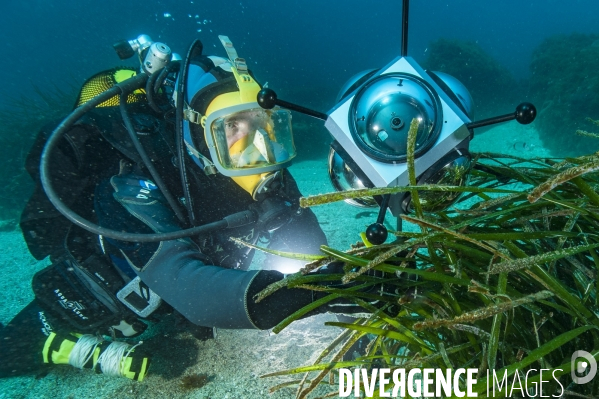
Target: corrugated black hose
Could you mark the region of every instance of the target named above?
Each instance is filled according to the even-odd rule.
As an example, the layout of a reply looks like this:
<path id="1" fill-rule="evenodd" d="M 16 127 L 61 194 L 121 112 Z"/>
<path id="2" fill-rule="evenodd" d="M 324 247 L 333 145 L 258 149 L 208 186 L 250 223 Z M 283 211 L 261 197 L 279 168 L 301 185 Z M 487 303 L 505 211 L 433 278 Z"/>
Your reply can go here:
<path id="1" fill-rule="evenodd" d="M 205 225 L 173 232 L 154 234 L 146 234 L 128 233 L 104 228 L 81 217 L 64 204 L 52 186 L 50 171 L 50 159 L 52 153 L 65 133 L 86 113 L 105 101 L 117 95 L 130 92 L 144 86 L 146 82 L 147 76 L 140 74 L 118 84 L 87 102 L 76 109 L 59 124 L 49 137 L 41 156 L 40 167 L 40 175 L 41 183 L 49 199 L 59 212 L 76 225 L 94 234 L 100 235 L 122 241 L 139 242 L 150 242 L 167 241 L 200 234 L 219 229 L 232 228 L 256 222 L 256 213 L 249 210 L 230 215 L 219 221 Z"/>
<path id="2" fill-rule="evenodd" d="M 203 45 L 200 40 L 195 40 L 192 44 L 184 61 L 179 72 L 178 83 L 176 89 L 177 96 L 176 107 L 176 122 L 175 126 L 176 136 L 175 135 L 180 178 L 185 200 L 185 205 L 187 209 L 190 223 L 192 226 L 197 224 L 197 219 L 194 210 L 193 201 L 191 196 L 189 180 L 187 174 L 187 168 L 186 161 L 187 157 L 183 131 L 183 121 L 184 105 L 187 100 L 186 86 L 185 84 L 189 67 L 189 62 L 193 55 L 201 55 L 203 49 Z"/>
<path id="3" fill-rule="evenodd" d="M 126 106 L 129 93 L 123 91 L 120 96 L 119 108 L 121 112 L 122 119 L 132 141 L 145 166 L 148 170 L 154 181 L 164 196 L 171 208 L 175 213 L 177 217 L 182 224 L 186 224 L 185 217 L 179 205 L 168 189 L 162 178 L 156 169 L 153 162 L 147 154 L 138 137 L 134 127 L 128 115 Z"/>

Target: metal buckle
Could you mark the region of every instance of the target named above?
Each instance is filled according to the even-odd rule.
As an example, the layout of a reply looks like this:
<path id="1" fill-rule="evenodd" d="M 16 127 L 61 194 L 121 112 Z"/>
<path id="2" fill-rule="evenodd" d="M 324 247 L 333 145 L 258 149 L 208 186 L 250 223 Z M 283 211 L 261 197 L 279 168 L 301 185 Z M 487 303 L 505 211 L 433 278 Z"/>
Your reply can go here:
<path id="1" fill-rule="evenodd" d="M 162 302 L 161 298 L 148 287 L 138 276 L 130 282 L 117 293 L 117 298 L 134 313 L 141 317 L 147 317 L 152 313 L 160 306 Z"/>
<path id="2" fill-rule="evenodd" d="M 190 123 L 199 124 L 202 117 L 202 115 L 198 112 L 194 110 L 190 107 L 187 104 L 183 112 L 184 116 L 184 119 L 190 122 Z"/>
<path id="3" fill-rule="evenodd" d="M 247 64 L 244 58 L 236 58 L 234 61 L 235 66 L 239 74 L 247 74 L 248 72 Z"/>
<path id="4" fill-rule="evenodd" d="M 218 173 L 217 169 L 210 159 L 209 159 L 196 150 L 192 145 L 185 141 L 185 144 L 189 153 L 200 161 L 203 166 L 202 169 L 206 175 L 212 175 Z"/>
<path id="5" fill-rule="evenodd" d="M 207 165 L 206 165 L 204 169 L 205 174 L 208 175 L 213 175 L 218 173 L 218 170 L 217 170 L 215 165 L 211 163 Z"/>

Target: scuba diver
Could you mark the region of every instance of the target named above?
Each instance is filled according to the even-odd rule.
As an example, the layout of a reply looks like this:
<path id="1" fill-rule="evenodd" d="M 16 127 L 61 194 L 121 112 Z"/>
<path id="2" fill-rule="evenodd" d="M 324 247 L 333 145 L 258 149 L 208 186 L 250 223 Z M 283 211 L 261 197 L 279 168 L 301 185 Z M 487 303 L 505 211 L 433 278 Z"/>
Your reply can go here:
<path id="1" fill-rule="evenodd" d="M 284 108 L 262 109 L 255 101 L 261 88 L 226 36 L 220 36 L 228 57 L 205 56 L 200 41 L 194 42 L 184 60 L 171 53 L 169 47 L 144 36 L 114 45 L 122 59 L 139 54 L 141 69 L 119 68 L 96 74 L 84 83 L 72 114 L 58 125 L 42 131 L 27 158 L 26 169 L 38 184 L 22 214 L 20 226 L 31 254 L 39 260 L 49 257 L 52 264 L 35 275 L 32 283 L 35 299 L 5 326 L 0 327 L 1 378 L 39 372 L 49 365 L 66 364 L 141 381 L 148 372 L 150 357 L 142 347 L 121 341 L 138 337 L 154 322 L 169 314 L 179 315 L 183 327 L 200 339 L 211 338 L 214 327 L 233 329 L 269 329 L 299 309 L 322 297 L 323 293 L 302 289 L 283 288 L 257 304 L 252 298 L 269 285 L 285 278 L 276 268 L 278 258 L 269 256 L 262 270 L 248 270 L 255 251 L 238 240 L 280 250 L 304 253 L 319 253 L 319 247 L 327 241 L 312 210 L 299 208 L 300 191 L 287 169 L 296 153 L 293 142 L 290 111 Z M 343 313 L 353 313 L 349 303 L 327 304 L 309 314 L 323 313 L 343 305 Z"/>

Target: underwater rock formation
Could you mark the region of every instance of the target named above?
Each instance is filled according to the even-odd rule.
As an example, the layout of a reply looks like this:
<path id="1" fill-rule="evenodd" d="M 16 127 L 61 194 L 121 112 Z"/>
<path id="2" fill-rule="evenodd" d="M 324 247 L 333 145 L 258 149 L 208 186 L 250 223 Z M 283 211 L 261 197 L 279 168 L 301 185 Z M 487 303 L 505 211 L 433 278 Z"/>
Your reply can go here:
<path id="1" fill-rule="evenodd" d="M 455 77 L 469 89 L 474 101 L 474 113 L 475 119 L 481 119 L 508 112 L 516 106 L 518 100 L 522 100 L 517 89 L 518 85 L 511 73 L 483 50 L 477 43 L 457 40 L 440 39 L 428 45 L 428 58 L 421 64 L 428 70 L 445 72 Z"/>
<path id="2" fill-rule="evenodd" d="M 597 70 L 599 63 L 599 35 L 570 34 L 548 38 L 534 51 L 531 64 L 530 94 L 539 111 L 536 124 L 542 132 L 543 144 L 560 156 L 570 156 L 581 155 L 596 151 L 599 147 L 599 142 L 595 139 L 576 135 L 576 130 L 592 130 L 596 127 L 585 118 L 589 117 L 595 119 L 599 118 L 599 74 Z"/>

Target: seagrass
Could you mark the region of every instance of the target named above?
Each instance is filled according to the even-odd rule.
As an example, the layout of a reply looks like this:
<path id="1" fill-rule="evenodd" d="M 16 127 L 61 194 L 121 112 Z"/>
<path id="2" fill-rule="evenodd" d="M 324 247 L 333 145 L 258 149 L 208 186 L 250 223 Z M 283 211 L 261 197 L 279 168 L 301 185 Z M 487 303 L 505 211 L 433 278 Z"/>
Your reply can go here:
<path id="1" fill-rule="evenodd" d="M 474 388 L 479 397 L 486 397 L 486 370 L 506 371 L 509 376 L 535 368 L 551 369 L 564 387 L 563 396 L 599 397 L 599 378 L 585 385 L 573 384 L 570 375 L 570 356 L 581 348 L 599 359 L 599 299 L 598 295 L 599 247 L 599 153 L 575 158 L 526 158 L 493 153 L 477 153 L 472 161 L 486 165 L 484 170 L 473 169 L 469 185 L 465 187 L 426 185 L 416 187 L 413 171 L 413 158 L 407 157 L 411 184 L 406 187 L 368 189 L 320 195 L 302 199 L 301 206 L 315 206 L 350 198 L 405 192 L 411 192 L 416 213 L 402 216 L 404 222 L 417 228 L 394 232 L 396 242 L 344 250 L 322 247 L 323 258 L 316 259 L 300 272 L 260 293 L 258 300 L 284 286 L 326 291 L 330 294 L 325 301 L 343 297 L 360 305 L 373 314 L 369 319 L 355 324 L 328 322 L 348 334 L 334 341 L 313 364 L 270 374 L 264 377 L 277 377 L 305 373 L 302 383 L 277 386 L 281 389 L 294 388 L 296 398 L 323 397 L 334 394 L 337 382 L 334 371 L 342 367 L 428 368 L 479 368 L 478 381 Z M 459 191 L 463 195 L 451 209 L 435 213 L 423 213 L 418 203 L 418 191 Z M 310 273 L 333 259 L 346 263 L 345 275 L 339 277 L 348 287 L 331 286 L 331 277 Z M 360 334 L 371 337 L 371 344 L 364 356 L 348 361 L 340 361 L 340 354 Z M 356 286 L 378 286 L 386 288 L 367 295 L 379 299 L 375 308 L 363 300 L 366 296 Z M 307 312 L 298 311 L 274 329 L 279 331 Z M 560 387 L 555 383 L 544 386 L 543 395 L 560 394 Z M 513 397 L 525 397 L 525 392 L 514 387 Z M 528 378 L 525 390 L 540 379 Z M 368 274 L 370 270 L 384 272 L 379 278 Z M 416 125 L 412 124 L 410 135 L 414 134 Z"/>

